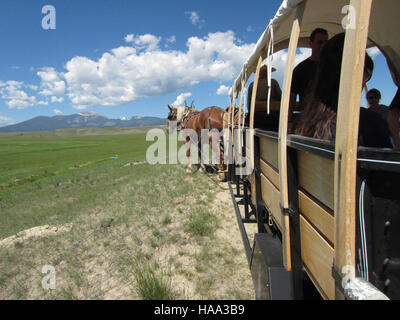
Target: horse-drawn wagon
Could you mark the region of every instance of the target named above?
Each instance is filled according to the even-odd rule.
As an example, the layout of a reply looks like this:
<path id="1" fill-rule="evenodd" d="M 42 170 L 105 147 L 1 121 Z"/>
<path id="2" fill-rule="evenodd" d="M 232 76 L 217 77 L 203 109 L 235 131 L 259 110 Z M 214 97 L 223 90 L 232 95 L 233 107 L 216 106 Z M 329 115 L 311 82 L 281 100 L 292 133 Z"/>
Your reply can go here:
<path id="1" fill-rule="evenodd" d="M 400 39 L 396 33 L 400 28 L 400 1 L 393 0 L 285 0 L 257 43 L 253 52 L 244 65 L 241 72 L 234 82 L 230 93 L 232 105 L 243 108 L 243 93 L 250 75 L 254 73 L 253 93 L 257 90 L 258 79 L 262 62 L 276 52 L 287 49 L 287 58 L 280 104 L 279 127 L 278 132 L 254 127 L 255 97 L 251 100 L 248 128 L 231 122 L 230 128 L 250 135 L 250 139 L 233 139 L 233 145 L 246 153 L 246 166 L 255 169 L 244 173 L 237 169 L 242 166 L 234 157 L 229 169 L 230 186 L 258 299 L 303 299 L 308 297 L 307 283 L 324 299 L 400 299 L 400 152 L 382 148 L 360 147 L 358 143 L 361 99 L 367 47 L 377 47 L 385 55 L 394 83 L 400 84 Z M 293 69 L 297 47 L 307 47 L 310 33 L 317 27 L 326 29 L 330 37 L 345 32 L 343 55 L 341 61 L 340 83 L 337 101 L 336 133 L 331 141 L 312 138 L 288 133 L 289 104 Z M 252 221 L 257 222 L 258 230 L 251 244 L 243 224 Z M 245 207 L 245 218 L 241 214 L 238 204 L 238 196 Z"/>

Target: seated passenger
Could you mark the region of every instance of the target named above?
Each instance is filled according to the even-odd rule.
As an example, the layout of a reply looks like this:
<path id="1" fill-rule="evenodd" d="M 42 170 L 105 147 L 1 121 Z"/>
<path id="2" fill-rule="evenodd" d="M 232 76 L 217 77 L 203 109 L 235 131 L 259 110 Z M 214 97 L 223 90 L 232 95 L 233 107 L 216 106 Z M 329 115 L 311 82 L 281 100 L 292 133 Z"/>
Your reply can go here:
<path id="1" fill-rule="evenodd" d="M 390 108 L 386 106 L 379 103 L 381 99 L 381 95 L 380 91 L 374 88 L 368 91 L 367 96 L 368 110 L 375 112 L 381 115 L 386 122 L 387 120 L 389 109 Z"/>
<path id="2" fill-rule="evenodd" d="M 295 134 L 326 140 L 334 140 L 336 133 L 336 117 L 338 101 L 341 67 L 344 43 L 344 32 L 329 40 L 322 51 L 315 84 L 310 96 L 310 101 L 306 104 L 306 108 L 299 118 L 295 126 Z M 390 133 L 386 122 L 376 113 L 361 107 L 360 113 L 359 136 L 359 145 L 370 147 L 391 148 Z M 373 69 L 373 60 L 366 54 L 364 73 L 364 82 L 368 82 L 371 77 Z"/>
<path id="3" fill-rule="evenodd" d="M 281 97 L 282 93 L 279 84 L 275 79 L 271 79 L 270 108 L 270 114 L 267 113 L 268 86 L 267 71 L 267 65 L 264 64 L 261 68 L 260 71 L 257 89 L 255 108 L 254 121 L 254 127 L 274 131 L 278 131 L 279 123 L 279 110 Z M 250 117 L 250 109 L 252 96 L 253 86 L 253 82 L 248 86 L 247 103 L 247 108 L 248 112 L 244 123 L 248 126 Z M 276 71 L 276 69 L 272 67 L 272 72 Z"/>
<path id="4" fill-rule="evenodd" d="M 297 65 L 293 71 L 289 109 L 289 124 L 292 120 L 292 114 L 296 106 L 296 102 L 297 96 L 299 96 L 300 104 L 299 102 L 300 111 L 304 110 L 306 104 L 306 100 L 312 88 L 313 81 L 315 77 L 317 70 L 321 52 L 323 48 L 328 40 L 328 33 L 325 29 L 317 28 L 311 33 L 310 38 L 309 45 L 311 49 L 311 56 Z"/>

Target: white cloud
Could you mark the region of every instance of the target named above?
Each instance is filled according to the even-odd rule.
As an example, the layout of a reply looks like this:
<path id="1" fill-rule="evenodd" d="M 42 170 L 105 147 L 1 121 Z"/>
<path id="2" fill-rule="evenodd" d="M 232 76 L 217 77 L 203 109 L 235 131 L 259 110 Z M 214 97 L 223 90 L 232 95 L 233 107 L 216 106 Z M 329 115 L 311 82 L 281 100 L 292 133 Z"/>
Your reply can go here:
<path id="1" fill-rule="evenodd" d="M 136 35 L 130 34 L 125 37 L 125 41 L 128 43 L 132 43 L 132 44 L 136 49 L 141 50 L 143 49 L 147 51 L 154 51 L 158 49 L 159 42 L 161 41 L 161 37 L 157 37 L 153 35 L 149 34 L 141 35 Z"/>
<path id="2" fill-rule="evenodd" d="M 185 104 L 186 98 L 190 97 L 191 95 L 192 97 L 192 93 L 188 93 L 190 92 L 187 93 L 183 93 L 179 95 L 176 99 L 171 105 L 174 106 L 181 106 Z"/>
<path id="3" fill-rule="evenodd" d="M 63 113 L 61 110 L 57 109 L 53 109 L 53 112 L 57 115 L 62 115 Z"/>
<path id="4" fill-rule="evenodd" d="M 170 43 L 175 43 L 176 41 L 176 36 L 174 35 L 169 38 L 166 38 L 165 40 Z"/>
<path id="5" fill-rule="evenodd" d="M 185 12 L 186 15 L 189 15 L 189 18 L 191 22 L 194 26 L 196 26 L 201 29 L 205 23 L 205 20 L 201 19 L 200 18 L 198 13 L 194 11 L 189 11 L 191 12 Z"/>
<path id="6" fill-rule="evenodd" d="M 1 98 L 5 100 L 6 105 L 11 109 L 24 109 L 36 105 L 37 101 L 35 96 L 29 96 L 23 89 L 27 86 L 22 82 L 20 82 L 11 80 L 6 82 L 2 82 L 0 86 L 0 92 Z"/>
<path id="7" fill-rule="evenodd" d="M 230 87 L 224 86 L 226 85 L 221 85 L 217 90 L 217 95 L 228 95 L 229 93 Z"/>
<path id="8" fill-rule="evenodd" d="M 241 69 L 244 62 L 253 50 L 254 44 L 248 44 L 238 45 L 238 40 L 232 31 L 211 33 L 205 38 L 192 37 L 187 40 L 187 52 L 161 49 L 140 51 L 136 50 L 135 39 L 142 39 L 141 44 L 148 43 L 148 49 L 160 41 L 150 41 L 150 39 L 159 39 L 158 37 L 147 35 L 147 37 L 128 35 L 125 40 L 132 43 L 134 47 L 119 47 L 103 54 L 99 60 L 93 60 L 86 57 L 75 57 L 65 64 L 66 71 L 63 75 L 66 82 L 68 95 L 74 107 L 80 109 L 97 106 L 111 106 L 124 104 L 145 97 L 164 95 L 179 90 L 184 90 L 202 81 L 231 81 Z"/>
<path id="9" fill-rule="evenodd" d="M 374 59 L 379 55 L 381 54 L 381 50 L 380 52 L 379 48 L 375 47 L 370 47 L 372 48 L 367 49 L 367 53 L 369 54 L 372 59 Z"/>
<path id="10" fill-rule="evenodd" d="M 30 89 L 34 91 L 37 91 L 38 90 L 38 86 L 33 85 L 29 84 L 25 85 Z"/>
<path id="11" fill-rule="evenodd" d="M 64 100 L 64 98 L 62 97 L 57 98 L 56 96 L 52 96 L 51 98 L 51 102 L 54 103 L 62 103 Z"/>
<path id="12" fill-rule="evenodd" d="M 36 73 L 41 78 L 41 82 L 40 87 L 42 90 L 38 93 L 45 96 L 55 96 L 59 97 L 64 96 L 66 87 L 65 82 L 61 80 L 62 74 L 58 73 L 55 69 L 50 67 L 40 69 L 42 70 Z"/>
<path id="13" fill-rule="evenodd" d="M 14 119 L 10 118 L 9 117 L 0 115 L 0 127 L 14 124 L 15 123 Z"/>
<path id="14" fill-rule="evenodd" d="M 172 50 L 158 47 L 162 38 L 151 34 L 139 35 L 128 34 L 124 39 L 129 45 L 121 46 L 103 53 L 99 59 L 77 56 L 66 62 L 64 73 L 52 67 L 36 68 L 31 67 L 31 71 L 35 70 L 40 82 L 39 86 L 16 81 L 0 81 L 0 96 L 9 108 L 23 109 L 37 105 L 47 105 L 51 103 L 63 103 L 67 97 L 75 109 L 85 109 L 97 106 L 113 106 L 122 105 L 142 98 L 163 95 L 178 91 L 184 92 L 189 90 L 192 86 L 204 81 L 226 82 L 234 79 L 241 69 L 243 64 L 254 48 L 254 44 L 243 44 L 232 31 L 210 33 L 204 37 L 191 37 L 186 41 L 186 50 Z M 164 40 L 169 43 L 176 41 L 176 36 Z"/>
<path id="15" fill-rule="evenodd" d="M 277 69 L 276 71 L 272 73 L 272 78 L 276 79 L 278 82 L 282 83 L 283 81 L 286 65 L 288 53 L 287 50 L 281 50 L 273 55 L 273 66 Z M 298 64 L 311 56 L 311 49 L 307 48 L 299 48 L 299 50 L 295 58 L 295 66 L 299 65 Z"/>

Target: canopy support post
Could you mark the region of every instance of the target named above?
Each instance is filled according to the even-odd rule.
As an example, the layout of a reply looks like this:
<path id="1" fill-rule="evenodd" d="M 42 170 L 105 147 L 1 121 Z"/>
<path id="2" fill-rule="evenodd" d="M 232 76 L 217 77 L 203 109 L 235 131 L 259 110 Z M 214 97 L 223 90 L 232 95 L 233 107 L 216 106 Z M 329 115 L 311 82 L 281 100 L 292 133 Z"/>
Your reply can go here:
<path id="1" fill-rule="evenodd" d="M 289 217 L 286 213 L 289 206 L 288 188 L 287 181 L 287 139 L 288 117 L 291 85 L 296 53 L 300 31 L 300 27 L 305 6 L 305 2 L 302 2 L 297 8 L 296 14 L 293 22 L 289 46 L 288 51 L 288 55 L 283 84 L 283 96 L 281 101 L 279 127 L 278 150 L 279 173 L 280 201 L 282 212 L 282 228 L 283 262 L 287 271 L 292 271 L 290 240 Z"/>
<path id="2" fill-rule="evenodd" d="M 359 119 L 365 58 L 369 27 L 369 19 L 371 11 L 372 0 L 351 0 L 350 4 L 357 14 L 355 28 L 348 28 L 346 31 L 341 72 L 337 119 L 335 150 L 334 202 L 335 228 L 334 246 L 335 250 L 333 273 L 339 276 L 336 280 L 336 299 L 345 299 L 343 286 L 347 286 L 347 281 L 352 281 L 355 277 L 355 234 L 356 224 L 355 220 L 356 192 L 356 181 L 358 138 Z"/>

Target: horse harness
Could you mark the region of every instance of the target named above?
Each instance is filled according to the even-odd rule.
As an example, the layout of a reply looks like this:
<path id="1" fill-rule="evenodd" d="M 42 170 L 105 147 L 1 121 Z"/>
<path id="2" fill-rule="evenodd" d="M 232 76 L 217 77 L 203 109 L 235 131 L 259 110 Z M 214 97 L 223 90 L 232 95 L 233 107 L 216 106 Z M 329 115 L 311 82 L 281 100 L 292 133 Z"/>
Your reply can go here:
<path id="1" fill-rule="evenodd" d="M 199 111 L 195 111 L 191 112 L 192 109 L 191 108 L 187 108 L 185 111 L 185 113 L 182 118 L 181 122 L 182 124 L 182 128 L 186 128 L 186 125 L 189 120 L 193 117 L 200 113 Z"/>

